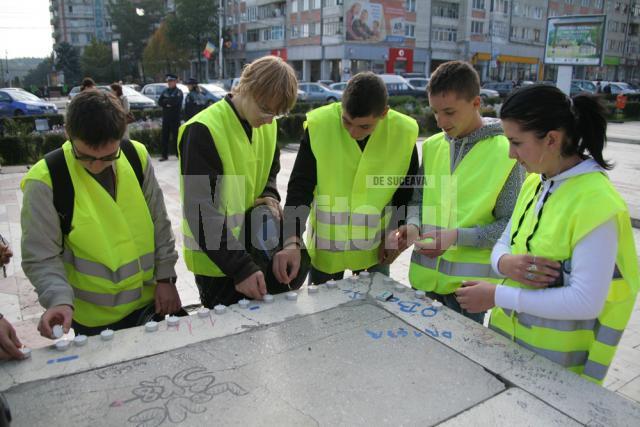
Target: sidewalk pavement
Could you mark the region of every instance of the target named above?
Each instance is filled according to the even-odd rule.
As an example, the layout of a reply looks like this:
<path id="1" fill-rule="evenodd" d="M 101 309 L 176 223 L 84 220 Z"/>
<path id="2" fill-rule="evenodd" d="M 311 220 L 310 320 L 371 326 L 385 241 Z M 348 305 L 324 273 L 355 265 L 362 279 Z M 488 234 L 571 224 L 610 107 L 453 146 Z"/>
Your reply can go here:
<path id="1" fill-rule="evenodd" d="M 632 122 L 616 123 L 608 123 L 607 138 L 610 142 L 618 142 L 634 144 L 640 144 L 640 122 L 636 121 L 630 121 Z"/>
<path id="2" fill-rule="evenodd" d="M 0 174 L 0 233 L 9 241 L 15 256 L 7 268 L 7 278 L 0 277 L 0 310 L 15 326 L 19 336 L 25 345 L 36 348 L 52 344 L 50 340 L 40 337 L 36 329 L 38 321 L 43 311 L 37 300 L 37 296 L 21 268 L 20 239 L 20 211 L 22 203 L 22 194 L 18 185 L 26 171 L 26 167 L 5 167 Z M 605 387 L 629 399 L 640 402 L 640 306 L 637 302 L 631 319 L 620 343 L 617 354 L 606 380 Z M 178 280 L 177 284 L 183 305 L 198 304 L 199 298 L 193 275 L 187 270 L 182 257 L 182 238 L 179 227 L 181 215 L 177 161 L 173 158 L 166 162 L 152 161 L 157 177 L 162 188 L 180 256 L 177 266 Z M 640 145 L 610 143 L 606 151 L 606 157 L 616 162 L 617 166 L 610 174 L 612 180 L 629 205 L 635 219 L 640 218 Z M 286 197 L 286 189 L 297 151 L 297 146 L 290 146 L 281 150 L 281 171 L 278 177 L 278 187 L 284 201 Z M 397 280 L 407 282 L 410 260 L 410 251 L 406 251 L 391 265 L 391 275 Z M 640 230 L 634 229 L 635 242 L 640 254 Z M 640 141 L 640 123 L 636 123 L 636 134 Z"/>

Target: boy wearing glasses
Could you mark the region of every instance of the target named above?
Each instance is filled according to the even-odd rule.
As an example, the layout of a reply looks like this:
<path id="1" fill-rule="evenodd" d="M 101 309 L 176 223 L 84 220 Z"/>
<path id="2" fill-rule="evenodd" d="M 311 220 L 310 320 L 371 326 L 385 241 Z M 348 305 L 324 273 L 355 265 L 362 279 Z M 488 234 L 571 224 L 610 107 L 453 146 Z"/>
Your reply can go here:
<path id="1" fill-rule="evenodd" d="M 266 245 L 257 251 L 255 234 L 275 235 L 276 246 L 279 240 L 277 235 L 281 216 L 280 199 L 276 184 L 276 175 L 280 171 L 276 117 L 289 111 L 295 103 L 297 96 L 297 81 L 294 70 L 279 57 L 265 56 L 244 67 L 238 86 L 222 100 L 198 113 L 180 128 L 178 146 L 183 204 L 184 257 L 188 269 L 194 273 L 202 304 L 210 309 L 218 304 L 230 305 L 243 298 L 262 299 L 267 292 L 276 293 L 287 289 L 274 281 L 270 274 L 271 252 L 275 247 Z M 261 210 L 267 219 L 256 226 L 249 218 Z M 246 233 L 250 228 L 258 229 L 260 233 Z"/>
<path id="2" fill-rule="evenodd" d="M 155 177 L 148 153 L 141 143 L 122 139 L 126 126 L 126 115 L 119 100 L 112 94 L 99 91 L 86 91 L 77 95 L 68 107 L 65 128 L 69 139 L 61 148 L 50 153 L 32 167 L 21 183 L 24 196 L 21 215 L 22 235 L 22 268 L 38 293 L 40 303 L 47 309 L 41 318 L 38 328 L 43 337 L 53 338 L 52 326 L 62 325 L 66 333 L 72 325 L 76 334 L 95 335 L 107 328 L 115 330 L 135 326 L 148 308 L 161 315 L 177 312 L 182 306 L 175 286 L 177 253 L 161 190 Z"/>
<path id="3" fill-rule="evenodd" d="M 346 269 L 356 272 L 367 269 L 389 275 L 389 264 L 396 258 L 393 250 L 385 250 L 384 231 L 390 224 L 402 221 L 412 190 L 406 183 L 418 170 L 418 156 L 415 146 L 418 135 L 418 125 L 414 119 L 389 108 L 386 86 L 378 76 L 370 72 L 362 72 L 350 79 L 341 102 L 321 107 L 307 114 L 306 128 L 288 185 L 287 201 L 285 207 L 285 248 L 277 254 L 274 263 L 274 274 L 281 282 L 288 283 L 299 275 L 302 243 L 301 237 L 311 207 L 311 227 L 308 244 L 311 260 L 310 283 L 321 284 L 330 279 L 341 279 Z"/>

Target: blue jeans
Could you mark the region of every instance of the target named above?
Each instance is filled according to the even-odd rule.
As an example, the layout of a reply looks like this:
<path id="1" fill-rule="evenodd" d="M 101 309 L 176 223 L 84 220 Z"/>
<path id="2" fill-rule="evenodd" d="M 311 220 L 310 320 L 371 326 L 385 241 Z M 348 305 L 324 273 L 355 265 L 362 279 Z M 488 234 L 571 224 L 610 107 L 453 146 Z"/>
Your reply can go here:
<path id="1" fill-rule="evenodd" d="M 329 280 L 341 280 L 344 276 L 344 271 L 332 274 L 323 272 L 316 269 L 315 267 L 311 266 L 309 276 L 309 284 L 320 284 L 324 283 Z M 390 265 L 383 265 L 377 264 L 365 270 L 372 273 L 377 272 L 388 276 Z M 363 270 L 354 271 L 355 274 L 359 274 Z"/>
<path id="2" fill-rule="evenodd" d="M 441 302 L 450 309 L 455 311 L 474 321 L 483 325 L 483 323 L 486 312 L 476 313 L 471 313 L 461 308 L 458 302 L 455 297 L 455 293 L 441 295 L 433 292 L 427 292 L 426 295 L 432 299 L 436 299 Z"/>

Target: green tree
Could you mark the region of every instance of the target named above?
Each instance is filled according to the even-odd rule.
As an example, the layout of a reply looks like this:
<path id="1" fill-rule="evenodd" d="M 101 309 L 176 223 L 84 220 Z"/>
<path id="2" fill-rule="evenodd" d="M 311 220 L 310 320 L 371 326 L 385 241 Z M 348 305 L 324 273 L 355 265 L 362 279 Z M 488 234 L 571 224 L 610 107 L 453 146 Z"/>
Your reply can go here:
<path id="1" fill-rule="evenodd" d="M 191 53 L 191 57 L 197 59 L 197 75 L 200 80 L 203 76 L 201 63 L 202 57 L 202 53 L 208 39 L 217 39 L 218 25 L 218 0 L 175 0 L 176 8 L 176 14 L 167 18 L 168 28 L 168 34 L 171 40 L 175 42 L 178 47 L 186 50 Z"/>
<path id="2" fill-rule="evenodd" d="M 79 58 L 79 53 L 78 49 L 74 47 L 67 42 L 63 42 L 55 46 L 54 50 L 56 54 L 56 59 L 55 66 L 56 70 L 64 72 L 65 80 L 66 84 L 74 84 L 80 80 L 81 76 L 81 70 Z"/>
<path id="3" fill-rule="evenodd" d="M 92 77 L 95 81 L 102 82 L 110 82 L 114 80 L 113 64 L 111 46 L 97 41 L 96 39 L 93 39 L 91 43 L 85 47 L 84 51 L 81 58 L 81 63 L 82 75 Z"/>
<path id="4" fill-rule="evenodd" d="M 187 52 L 178 48 L 176 44 L 170 40 L 167 34 L 167 25 L 164 21 L 151 37 L 143 53 L 143 61 L 145 69 L 148 74 L 153 74 L 160 78 L 164 73 L 171 72 L 175 72 L 184 67 L 188 66 L 189 56 Z"/>
<path id="5" fill-rule="evenodd" d="M 120 36 L 119 43 L 120 59 L 122 66 L 127 67 L 121 71 L 125 74 L 139 75 L 144 82 L 144 69 L 142 65 L 143 52 L 149 38 L 153 33 L 155 28 L 160 22 L 164 13 L 164 0 L 141 0 L 134 2 L 130 0 L 114 0 L 107 6 L 114 26 L 114 30 Z"/>
<path id="6" fill-rule="evenodd" d="M 53 70 L 53 61 L 51 57 L 47 57 L 41 62 L 33 69 L 28 72 L 24 79 L 24 83 L 25 87 L 29 87 L 32 85 L 39 87 L 44 86 L 48 84 L 48 77 L 49 73 Z"/>

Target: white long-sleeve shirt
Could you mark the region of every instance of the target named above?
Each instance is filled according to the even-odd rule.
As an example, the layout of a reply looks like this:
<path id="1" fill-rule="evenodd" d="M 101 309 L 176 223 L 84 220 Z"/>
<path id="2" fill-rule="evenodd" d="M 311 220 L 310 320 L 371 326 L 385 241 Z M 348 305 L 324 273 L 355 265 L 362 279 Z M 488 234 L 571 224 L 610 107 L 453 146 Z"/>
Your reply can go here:
<path id="1" fill-rule="evenodd" d="M 584 320 L 596 318 L 602 309 L 608 292 L 615 266 L 618 241 L 616 219 L 612 218 L 593 230 L 578 242 L 571 257 L 571 271 L 568 276 L 568 285 L 557 288 L 533 289 L 523 289 L 500 285 L 496 288 L 495 305 L 500 307 L 550 319 L 563 320 Z M 553 193 L 570 177 L 594 171 L 605 172 L 593 159 L 587 159 L 574 167 L 554 177 L 543 181 L 542 190 L 534 208 L 537 215 L 547 192 Z M 512 223 L 510 221 L 501 237 L 493 249 L 491 259 L 493 270 L 500 274 L 498 262 L 503 255 L 511 253 L 510 240 Z"/>

